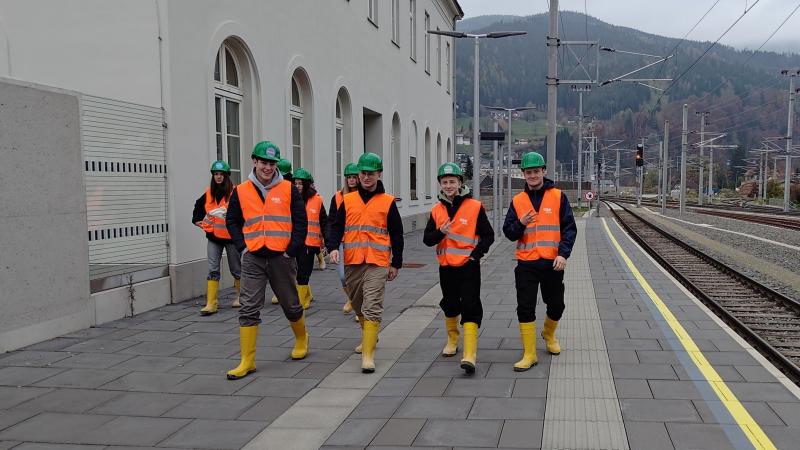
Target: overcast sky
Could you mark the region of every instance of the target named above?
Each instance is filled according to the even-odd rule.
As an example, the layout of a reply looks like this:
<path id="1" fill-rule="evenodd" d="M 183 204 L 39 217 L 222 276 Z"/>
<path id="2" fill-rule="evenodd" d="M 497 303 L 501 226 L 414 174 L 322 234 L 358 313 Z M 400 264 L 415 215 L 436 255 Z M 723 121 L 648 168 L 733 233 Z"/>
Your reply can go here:
<path id="1" fill-rule="evenodd" d="M 629 27 L 654 34 L 681 38 L 717 0 L 675 0 L 663 1 L 641 0 L 560 0 L 559 9 L 584 12 L 584 4 L 589 15 L 611 24 Z M 739 48 L 757 49 L 792 11 L 799 4 L 800 0 L 760 0 L 720 42 Z M 716 6 L 687 38 L 691 40 L 714 41 L 741 15 L 745 8 L 753 5 L 756 0 L 720 0 Z M 547 12 L 548 0 L 458 0 L 467 18 L 490 14 L 507 14 L 523 16 Z M 800 52 L 800 10 L 798 10 L 766 45 L 764 50 Z"/>

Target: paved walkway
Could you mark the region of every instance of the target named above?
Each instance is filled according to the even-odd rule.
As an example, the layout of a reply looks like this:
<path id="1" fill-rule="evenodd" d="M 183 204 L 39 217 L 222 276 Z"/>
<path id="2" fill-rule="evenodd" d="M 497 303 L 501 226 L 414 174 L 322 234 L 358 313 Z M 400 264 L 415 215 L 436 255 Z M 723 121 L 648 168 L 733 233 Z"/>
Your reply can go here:
<path id="1" fill-rule="evenodd" d="M 266 308 L 257 353 L 258 372 L 240 381 L 227 381 L 223 374 L 238 361 L 237 311 L 226 308 L 213 317 L 199 317 L 199 305 L 186 302 L 51 340 L 0 357 L 0 449 L 245 448 L 474 448 L 747 448 L 742 431 L 701 372 L 695 366 L 613 246 L 600 219 L 579 220 L 579 240 L 567 271 L 567 309 L 559 331 L 563 355 L 550 357 L 539 338 L 539 365 L 526 372 L 514 372 L 511 367 L 521 354 L 515 308 L 513 245 L 501 238 L 484 263 L 482 293 L 485 315 L 479 338 L 478 369 L 473 377 L 465 376 L 456 359 L 439 355 L 445 340 L 433 252 L 421 245 L 421 231 L 407 235 L 406 262 L 425 264 L 420 268 L 402 270 L 399 278 L 388 285 L 385 318 L 376 354 L 377 370 L 371 375 L 360 374 L 360 357 L 351 353 L 361 334 L 351 315 L 340 313 L 342 297 L 335 270 L 315 271 L 311 279 L 317 299 L 306 314 L 311 336 L 309 357 L 299 362 L 287 359 L 293 340 L 289 326 L 275 306 Z M 653 264 L 610 222 L 609 230 L 696 343 L 727 386 L 777 448 L 793 448 L 800 437 L 800 402 L 769 370 Z M 228 290 L 221 304 L 227 305 L 232 293 Z"/>

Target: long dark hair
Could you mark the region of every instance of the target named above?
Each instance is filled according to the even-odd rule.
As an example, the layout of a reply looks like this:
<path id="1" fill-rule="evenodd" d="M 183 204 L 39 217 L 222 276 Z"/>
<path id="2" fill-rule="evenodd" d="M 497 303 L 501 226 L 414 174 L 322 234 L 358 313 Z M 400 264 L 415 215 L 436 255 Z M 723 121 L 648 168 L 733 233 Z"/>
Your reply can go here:
<path id="1" fill-rule="evenodd" d="M 218 201 L 223 198 L 228 199 L 230 196 L 234 187 L 229 174 L 224 172 L 220 172 L 223 174 L 223 182 L 219 184 L 215 183 L 213 173 L 210 182 L 210 191 L 214 199 Z"/>
<path id="2" fill-rule="evenodd" d="M 306 204 L 308 200 L 318 193 L 317 192 L 314 187 L 312 181 L 305 179 L 301 180 L 303 188 L 301 193 L 301 197 Z"/>

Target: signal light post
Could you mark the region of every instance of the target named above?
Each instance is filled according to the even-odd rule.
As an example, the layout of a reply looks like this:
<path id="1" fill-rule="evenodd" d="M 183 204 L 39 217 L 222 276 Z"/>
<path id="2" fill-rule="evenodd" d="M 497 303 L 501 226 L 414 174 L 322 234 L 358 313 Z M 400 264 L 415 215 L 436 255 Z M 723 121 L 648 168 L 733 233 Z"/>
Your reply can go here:
<path id="1" fill-rule="evenodd" d="M 637 207 L 641 207 L 641 202 L 643 183 L 643 169 L 644 163 L 643 154 L 645 138 L 642 138 L 642 143 L 637 145 L 635 159 L 635 164 L 637 172 L 638 185 L 637 194 Z"/>

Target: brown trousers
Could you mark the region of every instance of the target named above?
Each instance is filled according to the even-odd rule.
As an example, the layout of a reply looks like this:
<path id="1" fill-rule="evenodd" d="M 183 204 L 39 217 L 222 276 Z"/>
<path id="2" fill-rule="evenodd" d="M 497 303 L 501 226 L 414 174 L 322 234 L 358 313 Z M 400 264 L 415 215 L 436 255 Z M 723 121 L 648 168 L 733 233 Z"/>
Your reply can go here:
<path id="1" fill-rule="evenodd" d="M 370 264 L 360 264 L 356 265 L 345 265 L 345 280 L 347 291 L 349 294 L 352 306 L 357 315 L 363 316 L 366 321 L 380 322 L 382 317 L 385 288 L 389 268 Z"/>
<path id="2" fill-rule="evenodd" d="M 283 256 L 259 257 L 246 252 L 242 257 L 240 302 L 242 306 L 239 312 L 239 322 L 241 327 L 255 326 L 261 323 L 260 312 L 265 303 L 266 284 L 269 284 L 277 298 L 286 318 L 293 322 L 298 320 L 303 314 L 303 309 L 299 301 L 296 285 L 297 266 L 295 258 L 288 258 Z"/>

